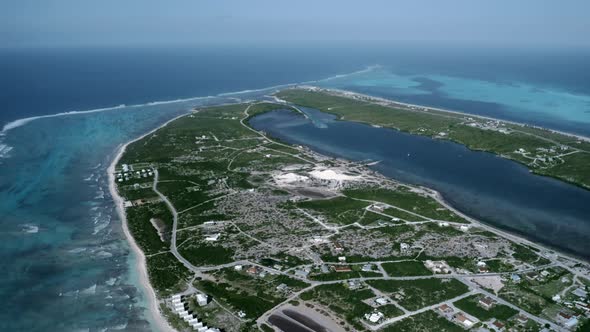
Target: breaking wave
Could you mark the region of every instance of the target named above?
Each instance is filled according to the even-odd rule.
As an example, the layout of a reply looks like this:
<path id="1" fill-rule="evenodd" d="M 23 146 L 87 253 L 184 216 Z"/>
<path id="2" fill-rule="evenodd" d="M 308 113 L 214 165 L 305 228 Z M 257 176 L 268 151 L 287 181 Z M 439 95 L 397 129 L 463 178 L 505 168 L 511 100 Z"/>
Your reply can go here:
<path id="1" fill-rule="evenodd" d="M 140 104 L 128 105 L 122 104 L 117 106 L 80 111 L 73 111 L 30 117 L 16 120 L 5 124 L 0 134 L 0 137 L 4 135 L 9 131 L 27 124 L 35 120 L 46 118 L 50 118 L 100 112 L 115 110 L 128 107 L 132 108 L 150 106 L 169 104 L 199 100 L 212 99 L 218 97 L 225 97 L 244 94 L 289 87 L 304 84 L 308 84 L 322 82 L 368 72 L 381 67 L 378 65 L 372 65 L 361 70 L 346 74 L 335 75 L 327 78 L 296 83 L 292 83 L 282 84 L 264 88 L 223 93 L 212 96 L 193 97 L 189 98 L 163 101 L 156 101 Z M 0 145 L 0 158 L 2 155 L 2 145 Z"/>

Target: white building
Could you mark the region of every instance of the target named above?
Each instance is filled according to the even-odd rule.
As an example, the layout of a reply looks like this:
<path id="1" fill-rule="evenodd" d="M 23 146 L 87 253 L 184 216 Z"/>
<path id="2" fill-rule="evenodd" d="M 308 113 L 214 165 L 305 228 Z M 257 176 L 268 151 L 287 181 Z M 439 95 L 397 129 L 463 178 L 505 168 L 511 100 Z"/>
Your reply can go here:
<path id="1" fill-rule="evenodd" d="M 196 296 L 197 302 L 199 306 L 205 306 L 207 303 L 208 298 L 207 295 L 199 293 Z"/>

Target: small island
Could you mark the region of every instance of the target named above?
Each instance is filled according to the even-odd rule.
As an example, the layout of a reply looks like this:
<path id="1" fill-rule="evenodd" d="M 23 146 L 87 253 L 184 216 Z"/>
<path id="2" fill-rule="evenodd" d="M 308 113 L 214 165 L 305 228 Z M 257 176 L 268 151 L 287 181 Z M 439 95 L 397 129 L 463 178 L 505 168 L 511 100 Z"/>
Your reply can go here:
<path id="1" fill-rule="evenodd" d="M 176 331 L 269 331 L 294 328 L 307 331 L 461 331 L 483 327 L 491 330 L 536 331 L 546 328 L 557 331 L 571 330 L 586 323 L 589 311 L 590 268 L 589 264 L 489 226 L 458 212 L 433 190 L 401 183 L 375 172 L 364 164 L 325 156 L 302 146 L 288 145 L 250 127 L 247 120 L 256 115 L 276 110 L 299 112 L 298 106 L 311 107 L 338 115 L 343 120 L 356 121 L 462 143 L 473 149 L 488 151 L 525 164 L 531 171 L 590 188 L 590 142 L 581 138 L 529 126 L 400 103 L 342 91 L 303 87 L 281 91 L 264 100 L 197 109 L 124 146 L 110 169 L 112 188 L 132 244 L 140 248 L 153 294 L 153 305 Z"/>

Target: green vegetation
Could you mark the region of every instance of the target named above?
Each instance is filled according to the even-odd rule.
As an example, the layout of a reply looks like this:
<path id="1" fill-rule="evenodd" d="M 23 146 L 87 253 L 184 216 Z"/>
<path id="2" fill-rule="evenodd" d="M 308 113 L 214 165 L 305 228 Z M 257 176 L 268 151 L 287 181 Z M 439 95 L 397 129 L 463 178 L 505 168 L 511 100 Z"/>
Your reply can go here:
<path id="1" fill-rule="evenodd" d="M 160 296 L 164 297 L 170 294 L 181 291 L 185 284 L 189 279 L 191 275 L 190 271 L 182 264 L 170 253 L 163 253 L 152 256 L 148 256 L 146 260 L 150 282 L 153 287 Z"/>
<path id="2" fill-rule="evenodd" d="M 397 299 L 398 303 L 408 310 L 416 310 L 420 308 L 438 303 L 458 296 L 468 291 L 468 286 L 455 279 L 446 279 L 430 278 L 428 279 L 404 280 L 371 280 L 367 281 L 368 284 L 384 292 L 392 294 L 393 297 Z"/>
<path id="3" fill-rule="evenodd" d="M 454 306 L 479 319 L 483 321 L 489 320 L 495 318 L 502 321 L 506 321 L 518 313 L 518 311 L 511 308 L 505 305 L 499 304 L 497 303 L 493 305 L 493 307 L 488 310 L 485 309 L 479 305 L 478 306 L 478 302 L 483 296 L 481 295 L 473 295 L 455 302 L 454 301 Z"/>
<path id="4" fill-rule="evenodd" d="M 317 109 L 321 111 L 337 115 L 340 119 L 377 125 L 415 134 L 446 139 L 465 145 L 471 149 L 491 152 L 524 164 L 539 174 L 553 177 L 585 187 L 590 189 L 590 148 L 587 143 L 579 143 L 572 137 L 532 127 L 504 123 L 493 125 L 491 129 L 483 129 L 487 120 L 469 116 L 472 120 L 467 120 L 465 115 L 441 111 L 429 110 L 417 110 L 401 105 L 389 107 L 320 92 L 309 91 L 298 89 L 288 89 L 277 93 L 278 97 L 296 104 Z M 522 148 L 534 156 L 539 149 L 549 149 L 568 144 L 568 151 L 580 150 L 579 152 L 558 158 L 564 161 L 538 165 L 530 164 L 533 159 L 525 158 L 515 151 Z M 445 136 L 439 136 L 442 131 Z M 558 156 L 558 152 L 552 155 Z"/>
<path id="5" fill-rule="evenodd" d="M 162 220 L 167 226 L 167 234 L 170 232 L 172 224 L 172 215 L 169 211 L 164 203 L 158 203 L 156 204 L 148 204 L 140 206 L 127 208 L 126 211 L 128 227 L 135 240 L 144 253 L 147 255 L 153 254 L 169 250 L 170 245 L 169 242 L 163 242 L 158 234 L 157 230 L 150 221 L 150 219 L 154 218 Z"/>
<path id="6" fill-rule="evenodd" d="M 342 284 L 327 284 L 318 286 L 301 294 L 300 298 L 305 301 L 313 300 L 327 307 L 335 313 L 345 318 L 346 321 L 357 329 L 363 329 L 363 325 L 359 322 L 359 318 L 372 311 L 372 307 L 361 301 L 374 297 L 375 295 L 370 289 L 350 290 Z"/>
<path id="7" fill-rule="evenodd" d="M 410 261 L 404 261 L 402 262 L 383 263 L 382 266 L 387 273 L 391 276 L 395 277 L 400 276 L 415 276 L 430 275 L 433 273 L 426 268 L 422 262 Z"/>
<path id="8" fill-rule="evenodd" d="M 411 191 L 405 187 L 399 187 L 395 190 L 380 188 L 358 189 L 349 189 L 344 191 L 345 195 L 354 198 L 375 201 L 383 202 L 426 217 L 441 220 L 445 220 L 459 222 L 468 222 L 458 216 L 442 206 L 435 200 L 431 198 Z"/>
<path id="9" fill-rule="evenodd" d="M 359 221 L 362 217 L 364 212 L 364 208 L 370 204 L 368 203 L 345 197 L 337 197 L 331 199 L 307 201 L 297 203 L 297 206 L 301 208 L 313 210 L 318 212 L 327 217 L 329 222 L 340 224 L 350 224 Z"/>
<path id="10" fill-rule="evenodd" d="M 513 244 L 512 249 L 515 251 L 512 255 L 515 259 L 537 266 L 549 264 L 550 262 L 549 260 L 544 258 L 540 256 L 532 249 L 526 246 L 518 244 Z"/>
<path id="11" fill-rule="evenodd" d="M 212 274 L 216 278 L 215 282 L 208 280 L 200 280 L 195 282 L 195 286 L 223 303 L 225 303 L 233 308 L 237 311 L 241 310 L 245 312 L 248 318 L 256 318 L 285 299 L 287 294 L 276 289 L 281 284 L 286 284 L 290 289 L 290 291 L 297 291 L 308 286 L 307 283 L 282 275 L 277 276 L 269 275 L 263 277 L 250 275 L 242 271 L 236 271 L 232 268 L 225 268 Z"/>
<path id="12" fill-rule="evenodd" d="M 442 317 L 431 310 L 406 318 L 393 324 L 387 326 L 380 331 L 385 332 L 395 332 L 418 331 L 424 332 L 428 331 L 455 332 L 464 332 L 464 329 Z"/>

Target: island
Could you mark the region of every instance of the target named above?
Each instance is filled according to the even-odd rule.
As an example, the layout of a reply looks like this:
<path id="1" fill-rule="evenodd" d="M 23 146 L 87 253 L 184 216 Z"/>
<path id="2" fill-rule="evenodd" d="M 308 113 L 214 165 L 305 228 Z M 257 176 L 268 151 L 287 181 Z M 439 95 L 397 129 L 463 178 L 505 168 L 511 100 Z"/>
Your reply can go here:
<path id="1" fill-rule="evenodd" d="M 450 206 L 436 191 L 395 181 L 370 169 L 366 164 L 324 156 L 303 146 L 289 145 L 252 128 L 247 121 L 260 114 L 277 110 L 301 112 L 298 106 L 311 107 L 338 115 L 342 120 L 357 121 L 462 143 L 473 149 L 485 150 L 528 165 L 532 171 L 590 188 L 590 143 L 574 136 L 523 125 L 389 101 L 348 92 L 308 87 L 282 90 L 265 99 L 196 109 L 123 147 L 109 170 L 113 193 L 132 246 L 140 250 L 140 271 L 146 272 L 152 294 L 152 310 L 163 315 L 170 327 L 178 331 L 461 331 L 482 328 L 499 331 L 573 330 L 586 324 L 589 311 L 590 267 L 587 263 L 477 221 Z"/>

